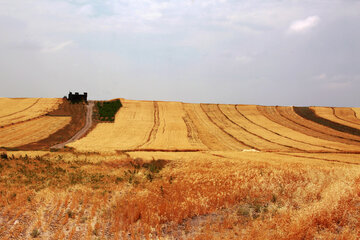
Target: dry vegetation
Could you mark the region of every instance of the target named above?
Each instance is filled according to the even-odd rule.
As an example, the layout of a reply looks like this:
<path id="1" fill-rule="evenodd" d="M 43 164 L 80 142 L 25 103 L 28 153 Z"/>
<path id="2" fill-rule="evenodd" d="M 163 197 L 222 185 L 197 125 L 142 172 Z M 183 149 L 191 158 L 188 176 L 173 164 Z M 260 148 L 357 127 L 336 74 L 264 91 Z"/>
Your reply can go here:
<path id="1" fill-rule="evenodd" d="M 188 153 L 181 154 L 160 152 L 156 153 L 142 152 L 132 153 L 133 158 L 123 155 L 106 156 L 95 154 L 49 153 L 42 156 L 26 156 L 16 152 L 14 157 L 8 152 L 8 158 L 1 161 L 0 197 L 1 219 L 0 238 L 29 238 L 36 233 L 43 239 L 61 238 L 74 239 L 156 239 L 160 238 L 191 239 L 296 239 L 331 238 L 356 239 L 359 233 L 358 223 L 360 216 L 358 209 L 360 202 L 360 170 L 355 160 L 358 155 L 335 155 L 304 156 L 270 153 L 243 153 L 229 152 Z"/>
<path id="2" fill-rule="evenodd" d="M 327 110 L 319 122 L 302 117 L 291 107 L 270 107 L 243 105 L 192 104 L 122 100 L 123 106 L 117 114 L 114 123 L 100 123 L 85 137 L 68 145 L 67 150 L 57 152 L 39 151 L 3 151 L 0 162 L 0 239 L 229 239 L 358 239 L 360 235 L 360 140 L 358 135 L 340 131 L 338 126 L 340 119 L 350 124 L 355 129 L 358 117 L 356 108 L 333 109 L 332 114 Z M 335 117 L 339 121 L 329 125 Z"/>

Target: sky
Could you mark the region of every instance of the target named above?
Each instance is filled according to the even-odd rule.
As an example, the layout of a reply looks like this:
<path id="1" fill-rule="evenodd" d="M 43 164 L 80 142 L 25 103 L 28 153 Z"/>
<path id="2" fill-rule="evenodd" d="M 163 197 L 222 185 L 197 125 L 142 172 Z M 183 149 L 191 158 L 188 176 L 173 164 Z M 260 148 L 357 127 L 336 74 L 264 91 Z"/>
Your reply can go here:
<path id="1" fill-rule="evenodd" d="M 360 107 L 360 0 L 186 0 L 35 0 L 0 0 L 0 97 L 62 97 L 70 91 L 88 92 L 90 99 L 103 100 L 116 98 L 212 103 L 307 106 L 339 106 Z"/>

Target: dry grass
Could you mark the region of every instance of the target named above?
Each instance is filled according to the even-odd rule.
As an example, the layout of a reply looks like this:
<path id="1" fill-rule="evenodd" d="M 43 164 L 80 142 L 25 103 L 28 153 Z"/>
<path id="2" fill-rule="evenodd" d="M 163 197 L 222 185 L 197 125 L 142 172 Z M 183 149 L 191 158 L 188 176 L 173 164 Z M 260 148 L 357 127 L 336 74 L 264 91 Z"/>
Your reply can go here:
<path id="1" fill-rule="evenodd" d="M 359 198 L 360 168 L 356 165 L 325 161 L 336 157 L 332 154 L 317 156 L 319 160 L 294 156 L 279 155 L 272 153 L 244 153 L 228 151 L 224 152 L 190 153 L 186 154 L 137 152 L 131 153 L 135 156 L 143 156 L 143 159 L 113 155 L 106 158 L 96 154 L 71 155 L 71 153 L 48 153 L 40 157 L 21 157 L 1 161 L 2 176 L 0 180 L 0 214 L 3 227 L 0 230 L 0 237 L 31 238 L 31 234 L 38 232 L 40 239 L 48 239 L 57 236 L 73 239 L 114 239 L 125 236 L 129 239 L 157 239 L 161 236 L 165 239 L 225 239 L 229 238 L 244 239 L 294 239 L 333 238 L 356 239 L 359 232 L 358 223 L 360 216 L 358 210 Z M 348 161 L 349 155 L 336 155 L 338 161 Z M 152 161 L 146 159 L 167 157 L 167 161 Z M 86 161 L 77 158 L 88 156 Z"/>

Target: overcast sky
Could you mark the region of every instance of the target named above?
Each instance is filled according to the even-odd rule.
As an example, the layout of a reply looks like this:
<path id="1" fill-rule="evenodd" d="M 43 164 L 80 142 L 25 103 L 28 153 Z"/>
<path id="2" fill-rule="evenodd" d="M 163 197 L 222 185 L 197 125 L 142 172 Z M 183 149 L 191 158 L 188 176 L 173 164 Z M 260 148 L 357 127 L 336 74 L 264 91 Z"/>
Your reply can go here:
<path id="1" fill-rule="evenodd" d="M 134 99 L 247 104 L 276 105 L 301 105 L 360 106 L 360 1 L 352 0 L 165 0 L 0 0 L 0 97 L 62 97 L 70 91 L 88 91 L 90 99 L 109 99 L 119 97 Z"/>

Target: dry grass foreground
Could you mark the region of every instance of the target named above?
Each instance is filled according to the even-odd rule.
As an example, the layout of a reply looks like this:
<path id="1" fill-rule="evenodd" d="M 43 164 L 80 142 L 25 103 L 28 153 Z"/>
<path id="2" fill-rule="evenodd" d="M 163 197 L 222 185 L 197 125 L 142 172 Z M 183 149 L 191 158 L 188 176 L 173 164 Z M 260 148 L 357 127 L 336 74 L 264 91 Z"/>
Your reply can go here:
<path id="1" fill-rule="evenodd" d="M 360 232 L 359 224 L 360 214 L 358 210 L 360 203 L 360 170 L 357 154 L 319 154 L 315 157 L 311 154 L 294 155 L 290 154 L 233 152 L 229 151 L 200 153 L 135 152 L 130 155 L 114 155 L 30 152 L 7 152 L 7 159 L 4 154 L 0 166 L 1 173 L 0 184 L 0 239 L 210 239 L 358 239 Z"/>

